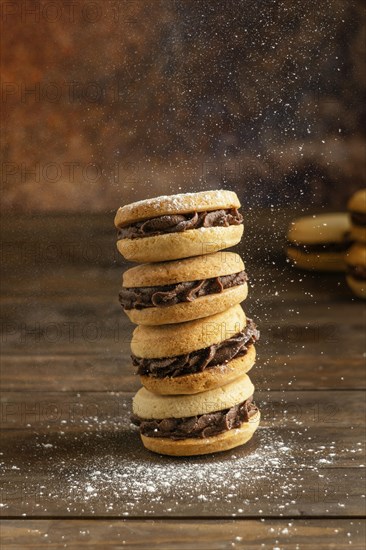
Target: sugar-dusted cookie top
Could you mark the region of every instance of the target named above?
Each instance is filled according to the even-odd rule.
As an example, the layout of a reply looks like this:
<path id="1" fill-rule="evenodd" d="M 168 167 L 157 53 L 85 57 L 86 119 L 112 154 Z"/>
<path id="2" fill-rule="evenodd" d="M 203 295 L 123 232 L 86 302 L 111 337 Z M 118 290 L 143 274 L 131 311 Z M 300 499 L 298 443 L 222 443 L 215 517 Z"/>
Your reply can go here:
<path id="1" fill-rule="evenodd" d="M 187 214 L 193 212 L 200 212 L 224 209 L 240 208 L 240 202 L 235 192 L 222 190 L 214 190 L 195 193 L 191 193 L 172 195 L 167 195 L 143 200 L 120 207 L 116 214 L 114 222 L 117 227 L 121 227 L 144 220 L 160 216 L 176 214 Z"/>

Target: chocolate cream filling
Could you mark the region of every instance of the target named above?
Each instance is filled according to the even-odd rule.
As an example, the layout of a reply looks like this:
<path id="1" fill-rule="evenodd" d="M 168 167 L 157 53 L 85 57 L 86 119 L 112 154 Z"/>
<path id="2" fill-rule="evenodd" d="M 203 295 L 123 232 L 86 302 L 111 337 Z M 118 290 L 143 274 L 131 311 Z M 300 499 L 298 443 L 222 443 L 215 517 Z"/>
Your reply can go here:
<path id="1" fill-rule="evenodd" d="M 205 227 L 227 227 L 231 225 L 238 225 L 243 222 L 243 218 L 237 209 L 222 209 L 208 212 L 195 212 L 187 214 L 178 214 L 161 216 L 149 219 L 126 226 L 118 228 L 117 239 L 119 240 L 125 238 L 133 239 L 178 232 Z"/>
<path id="2" fill-rule="evenodd" d="M 364 212 L 357 212 L 353 211 L 355 212 L 351 212 L 351 220 L 354 225 L 365 226 L 366 226 L 366 213 Z"/>
<path id="3" fill-rule="evenodd" d="M 237 428 L 244 422 L 246 422 L 257 413 L 258 409 L 253 401 L 253 395 L 243 402 L 230 408 L 211 413 L 189 417 L 179 418 L 156 419 L 149 420 L 143 419 L 136 415 L 131 415 L 131 421 L 139 427 L 141 434 L 150 437 L 169 438 L 175 440 L 180 440 L 190 438 L 202 438 L 211 437 L 232 429 Z"/>
<path id="4" fill-rule="evenodd" d="M 253 344 L 259 339 L 260 333 L 255 324 L 251 319 L 247 319 L 246 327 L 241 331 L 230 338 L 218 344 L 214 344 L 208 347 L 183 355 L 164 358 L 141 358 L 131 354 L 133 364 L 137 369 L 136 374 L 151 376 L 155 378 L 177 377 L 201 372 L 208 368 L 212 368 L 226 363 L 235 358 L 246 354 L 249 346 Z"/>
<path id="5" fill-rule="evenodd" d="M 357 280 L 364 281 L 366 281 L 366 266 L 359 265 L 355 265 L 353 266 L 349 265 L 347 268 L 347 274 Z"/>
<path id="6" fill-rule="evenodd" d="M 212 294 L 220 293 L 225 289 L 244 284 L 247 280 L 247 275 L 244 270 L 242 272 L 202 280 L 198 280 L 162 286 L 129 288 L 123 287 L 119 295 L 119 300 L 122 306 L 126 310 L 136 309 L 139 310 L 146 308 L 170 306 L 178 303 L 187 302 L 191 302 L 200 297 Z"/>
<path id="7" fill-rule="evenodd" d="M 350 237 L 350 234 L 347 232 L 344 236 L 344 240 L 337 242 L 329 242 L 323 243 L 307 244 L 297 243 L 289 241 L 287 244 L 288 247 L 295 249 L 302 252 L 318 254 L 319 253 L 341 253 L 347 251 L 353 242 Z"/>

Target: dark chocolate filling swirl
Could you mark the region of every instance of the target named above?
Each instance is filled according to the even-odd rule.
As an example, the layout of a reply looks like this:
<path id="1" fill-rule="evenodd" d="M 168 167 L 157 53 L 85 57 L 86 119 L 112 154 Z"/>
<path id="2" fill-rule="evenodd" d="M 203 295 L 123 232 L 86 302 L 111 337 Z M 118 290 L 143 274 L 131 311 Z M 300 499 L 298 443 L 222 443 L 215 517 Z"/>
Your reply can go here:
<path id="1" fill-rule="evenodd" d="M 326 253 L 341 253 L 347 251 L 354 241 L 351 238 L 348 232 L 344 235 L 344 240 L 337 242 L 329 242 L 310 244 L 305 244 L 288 241 L 287 247 L 295 249 L 302 252 L 311 254 Z"/>
<path id="2" fill-rule="evenodd" d="M 119 300 L 122 306 L 126 310 L 136 309 L 140 310 L 145 308 L 171 306 L 178 303 L 187 302 L 191 302 L 200 297 L 212 294 L 220 293 L 225 289 L 244 284 L 247 280 L 247 275 L 244 270 L 238 273 L 201 280 L 192 281 L 162 286 L 146 287 L 137 287 L 131 288 L 123 287 L 119 295 Z"/>
<path id="3" fill-rule="evenodd" d="M 243 422 L 248 422 L 257 413 L 258 409 L 253 400 L 253 395 L 246 400 L 239 404 L 229 408 L 215 412 L 189 417 L 145 420 L 134 414 L 131 417 L 131 422 L 138 426 L 141 434 L 150 437 L 169 438 L 175 440 L 180 440 L 190 438 L 202 438 L 211 437 L 235 428 L 239 428 Z"/>
<path id="4" fill-rule="evenodd" d="M 159 235 L 167 233 L 183 232 L 183 231 L 205 227 L 228 227 L 231 225 L 238 225 L 243 222 L 243 218 L 236 208 L 232 209 L 223 209 L 207 212 L 195 212 L 188 214 L 178 214 L 161 216 L 134 223 L 118 229 L 117 238 L 119 240 L 125 238 L 133 239 Z"/>
<path id="5" fill-rule="evenodd" d="M 347 268 L 347 274 L 357 280 L 364 281 L 366 281 L 366 266 L 360 265 L 349 265 Z"/>
<path id="6" fill-rule="evenodd" d="M 248 347 L 259 339 L 260 333 L 255 324 L 251 319 L 247 319 L 247 326 L 240 332 L 218 344 L 214 344 L 208 347 L 183 355 L 164 358 L 141 358 L 131 354 L 133 364 L 137 369 L 136 374 L 151 376 L 156 378 L 175 377 L 201 372 L 208 368 L 212 368 L 219 365 L 222 365 L 237 357 L 243 356 L 247 353 Z"/>
<path id="7" fill-rule="evenodd" d="M 354 225 L 362 226 L 366 226 L 366 212 L 358 212 L 355 211 L 351 212 L 351 220 Z"/>

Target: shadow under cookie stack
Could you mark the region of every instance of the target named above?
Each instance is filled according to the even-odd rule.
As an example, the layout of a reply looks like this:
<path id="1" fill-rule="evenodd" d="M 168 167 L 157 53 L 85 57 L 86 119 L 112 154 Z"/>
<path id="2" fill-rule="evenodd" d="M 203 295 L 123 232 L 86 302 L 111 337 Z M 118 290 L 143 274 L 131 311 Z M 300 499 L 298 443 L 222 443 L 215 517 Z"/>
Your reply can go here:
<path id="1" fill-rule="evenodd" d="M 121 305 L 132 322 L 138 325 L 133 334 L 131 345 L 133 365 L 143 386 L 136 394 L 133 400 L 132 422 L 139 427 L 142 442 L 147 449 L 162 454 L 178 456 L 200 455 L 231 449 L 248 442 L 259 425 L 260 413 L 253 401 L 254 386 L 246 373 L 254 366 L 256 352 L 254 344 L 260 335 L 253 321 L 247 318 L 240 304 L 247 296 L 248 288 L 244 264 L 239 255 L 223 250 L 238 244 L 243 234 L 243 219 L 238 210 L 240 204 L 236 193 L 219 190 L 159 197 L 141 201 L 121 207 L 117 212 L 115 222 L 118 232 L 117 248 L 127 260 L 142 263 L 124 272 L 120 299 Z"/>

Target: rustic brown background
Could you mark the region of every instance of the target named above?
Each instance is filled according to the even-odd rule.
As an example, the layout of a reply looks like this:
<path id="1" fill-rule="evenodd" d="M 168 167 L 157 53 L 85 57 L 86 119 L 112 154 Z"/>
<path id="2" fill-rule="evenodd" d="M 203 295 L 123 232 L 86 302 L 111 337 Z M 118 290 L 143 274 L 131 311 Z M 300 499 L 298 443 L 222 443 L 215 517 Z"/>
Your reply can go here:
<path id="1" fill-rule="evenodd" d="M 363 1 L 330 0 L 320 5 L 318 1 L 281 1 L 227 0 L 220 2 L 193 0 L 89 0 L 25 2 L 21 0 L 2 3 L 3 36 L 2 40 L 3 172 L 3 208 L 26 211 L 50 210 L 101 211 L 113 209 L 120 203 L 162 193 L 196 190 L 224 185 L 239 191 L 242 199 L 253 206 L 283 205 L 291 201 L 301 204 L 343 206 L 345 198 L 355 189 L 364 185 L 364 140 L 360 129 L 366 124 L 362 102 L 365 86 Z"/>

